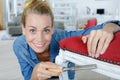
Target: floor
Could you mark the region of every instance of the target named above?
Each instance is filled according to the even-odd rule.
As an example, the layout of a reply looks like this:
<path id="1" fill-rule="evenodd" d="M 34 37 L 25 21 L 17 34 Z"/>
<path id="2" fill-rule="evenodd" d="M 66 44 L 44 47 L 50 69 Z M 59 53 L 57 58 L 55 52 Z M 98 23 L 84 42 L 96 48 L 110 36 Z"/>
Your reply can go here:
<path id="1" fill-rule="evenodd" d="M 80 71 L 76 71 L 76 76 L 77 80 L 114 80 L 114 79 L 106 77 L 107 76 L 102 75 L 92 71 L 88 70 L 82 70 Z"/>
<path id="2" fill-rule="evenodd" d="M 0 52 L 0 80 L 23 80 L 22 75 L 21 76 L 19 65 L 17 60 L 16 57 L 13 52 L 12 47 L 13 40 L 3 40 L 5 41 L 1 40 L 0 41 L 0 49 L 1 47 Z"/>
<path id="3" fill-rule="evenodd" d="M 23 80 L 23 78 L 21 74 L 19 65 L 15 55 L 14 54 L 12 49 L 12 45 L 14 40 L 12 39 L 9 40 L 9 39 L 5 40 L 0 40 L 0 49 L 1 47 L 0 52 L 0 80 Z M 76 71 L 76 76 L 77 80 L 111 80 L 111 79 L 107 77 L 94 72 L 85 70 L 80 70 L 82 71 Z M 1 35 L 1 31 L 0 33 Z"/>

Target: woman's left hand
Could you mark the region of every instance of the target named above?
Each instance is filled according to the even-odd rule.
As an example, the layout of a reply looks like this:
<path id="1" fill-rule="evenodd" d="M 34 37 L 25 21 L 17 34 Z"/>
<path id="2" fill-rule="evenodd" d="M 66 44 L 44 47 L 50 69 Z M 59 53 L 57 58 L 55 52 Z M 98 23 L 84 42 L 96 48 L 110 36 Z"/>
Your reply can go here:
<path id="1" fill-rule="evenodd" d="M 84 43 L 87 43 L 87 45 L 89 56 L 96 57 L 96 58 L 100 56 L 99 55 L 104 53 L 108 47 L 111 41 L 113 40 L 114 34 L 113 32 L 109 31 L 108 32 L 102 29 L 98 30 L 92 30 L 89 35 L 83 36 L 82 39 Z"/>

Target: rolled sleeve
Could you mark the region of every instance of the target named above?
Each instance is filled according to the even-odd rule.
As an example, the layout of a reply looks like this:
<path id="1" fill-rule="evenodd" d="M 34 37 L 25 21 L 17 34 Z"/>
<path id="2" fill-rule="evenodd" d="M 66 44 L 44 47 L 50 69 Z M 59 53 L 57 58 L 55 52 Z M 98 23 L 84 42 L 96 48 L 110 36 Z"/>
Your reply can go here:
<path id="1" fill-rule="evenodd" d="M 113 23 L 118 25 L 119 27 L 120 25 L 120 21 L 118 20 L 110 20 L 112 21 L 108 21 L 104 23 L 103 22 L 103 26 L 104 26 L 109 23 Z"/>

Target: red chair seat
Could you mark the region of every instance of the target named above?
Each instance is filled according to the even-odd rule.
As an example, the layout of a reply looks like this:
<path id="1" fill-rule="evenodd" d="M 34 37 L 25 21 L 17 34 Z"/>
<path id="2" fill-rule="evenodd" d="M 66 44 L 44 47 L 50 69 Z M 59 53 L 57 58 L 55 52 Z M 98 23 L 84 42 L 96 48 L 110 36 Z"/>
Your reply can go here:
<path id="1" fill-rule="evenodd" d="M 96 59 L 104 61 L 110 63 L 115 64 L 120 66 L 120 32 L 117 32 L 115 35 L 114 39 L 113 40 L 110 44 L 108 48 L 104 54 L 99 56 L 98 58 L 94 58 Z M 82 36 L 74 36 L 72 37 L 66 38 L 62 40 L 59 42 L 60 46 L 62 49 L 71 51 L 81 55 L 88 56 L 87 45 L 88 44 L 84 44 L 82 40 L 81 41 Z"/>

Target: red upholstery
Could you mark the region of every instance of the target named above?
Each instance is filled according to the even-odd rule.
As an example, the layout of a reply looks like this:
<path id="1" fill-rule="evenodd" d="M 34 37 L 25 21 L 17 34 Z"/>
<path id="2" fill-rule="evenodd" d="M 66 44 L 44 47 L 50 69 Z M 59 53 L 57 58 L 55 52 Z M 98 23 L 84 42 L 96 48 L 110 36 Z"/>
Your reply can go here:
<path id="1" fill-rule="evenodd" d="M 87 23 L 86 28 L 88 28 L 92 26 L 96 26 L 97 22 L 97 19 L 95 18 L 90 18 L 92 19 L 88 19 Z"/>
<path id="2" fill-rule="evenodd" d="M 110 44 L 106 52 L 102 55 L 101 55 L 97 58 L 96 59 L 102 60 L 106 62 L 115 64 L 120 65 L 120 32 L 117 32 L 115 35 L 114 39 L 113 40 Z M 79 54 L 83 55 L 88 56 L 87 45 L 88 44 L 84 44 L 81 39 L 83 37 L 81 36 L 75 36 L 67 38 L 66 38 L 60 41 L 60 43 L 59 43 L 61 48 L 67 50 L 74 52 L 78 54 Z"/>

